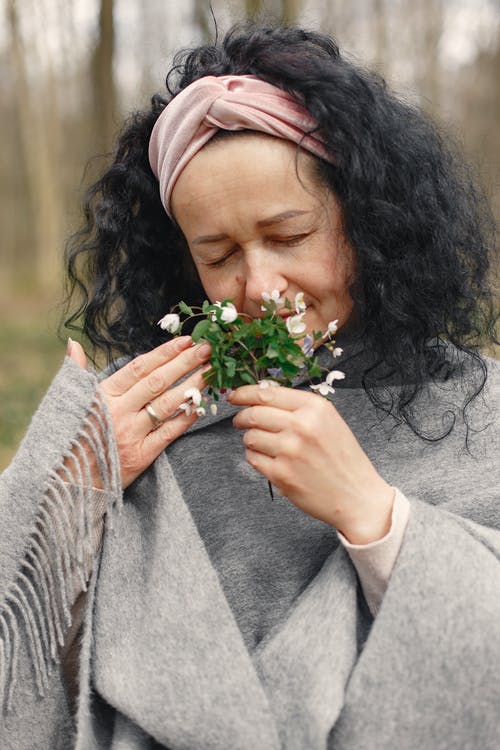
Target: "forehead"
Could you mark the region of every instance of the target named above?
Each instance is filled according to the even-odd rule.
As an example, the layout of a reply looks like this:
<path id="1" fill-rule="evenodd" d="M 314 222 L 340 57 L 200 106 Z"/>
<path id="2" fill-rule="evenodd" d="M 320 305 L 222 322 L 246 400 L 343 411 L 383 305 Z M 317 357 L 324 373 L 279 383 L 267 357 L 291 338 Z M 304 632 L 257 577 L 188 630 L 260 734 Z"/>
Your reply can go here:
<path id="1" fill-rule="evenodd" d="M 262 209 L 271 202 L 275 208 L 282 206 L 284 211 L 289 202 L 309 203 L 316 200 L 320 182 L 315 176 L 316 158 L 288 141 L 263 134 L 243 132 L 233 136 L 217 137 L 196 154 L 180 175 L 173 189 L 171 204 L 174 215 L 181 223 L 181 217 L 187 210 L 192 214 L 197 208 L 204 213 L 208 210 L 218 212 L 220 208 L 240 210 L 245 206 L 249 209 Z"/>
<path id="2" fill-rule="evenodd" d="M 281 159 L 296 161 L 300 157 L 302 167 L 308 161 L 314 161 L 316 157 L 293 142 L 283 138 L 251 130 L 237 130 L 233 131 L 219 130 L 204 146 L 199 153 L 209 155 L 218 150 L 218 157 L 222 155 L 228 158 L 236 158 L 259 154 L 268 158 L 278 158 L 281 153 Z"/>

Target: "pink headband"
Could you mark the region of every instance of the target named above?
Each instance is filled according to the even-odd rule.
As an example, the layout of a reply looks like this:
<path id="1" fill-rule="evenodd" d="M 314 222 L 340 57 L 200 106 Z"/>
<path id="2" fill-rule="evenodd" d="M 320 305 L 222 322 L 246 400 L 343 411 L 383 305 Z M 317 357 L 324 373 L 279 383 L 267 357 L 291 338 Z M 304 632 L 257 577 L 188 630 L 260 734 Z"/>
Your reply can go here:
<path id="1" fill-rule="evenodd" d="M 231 131 L 248 129 L 261 132 L 299 144 L 308 151 L 328 161 L 332 161 L 321 139 L 313 135 L 304 135 L 316 128 L 316 123 L 304 108 L 283 90 L 254 76 L 243 75 L 239 76 L 204 77 L 195 81 L 180 92 L 164 109 L 154 126 L 149 143 L 149 160 L 153 173 L 159 181 L 161 199 L 167 214 L 171 216 L 170 203 L 172 190 L 179 175 L 196 153 L 221 129 Z"/>

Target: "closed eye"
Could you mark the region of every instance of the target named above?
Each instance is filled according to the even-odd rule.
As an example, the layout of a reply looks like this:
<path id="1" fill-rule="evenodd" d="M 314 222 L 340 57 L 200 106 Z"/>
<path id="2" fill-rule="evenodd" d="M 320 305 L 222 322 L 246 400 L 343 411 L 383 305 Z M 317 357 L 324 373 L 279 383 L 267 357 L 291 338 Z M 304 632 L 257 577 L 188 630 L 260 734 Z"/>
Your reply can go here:
<path id="1" fill-rule="evenodd" d="M 308 233 L 284 238 L 271 238 L 270 241 L 276 244 L 288 246 L 294 246 L 299 244 L 308 237 Z"/>
<path id="2" fill-rule="evenodd" d="M 303 233 L 303 234 L 287 237 L 273 237 L 266 240 L 271 244 L 289 247 L 297 246 L 302 242 L 309 237 L 309 233 Z M 239 248 L 236 246 L 230 250 L 227 254 L 216 260 L 203 264 L 210 268 L 215 268 L 222 267 L 232 256 Z"/>
<path id="3" fill-rule="evenodd" d="M 223 266 L 230 258 L 234 253 L 236 250 L 236 248 L 234 248 L 225 255 L 219 259 L 205 264 L 207 266 L 210 268 L 215 268 Z"/>

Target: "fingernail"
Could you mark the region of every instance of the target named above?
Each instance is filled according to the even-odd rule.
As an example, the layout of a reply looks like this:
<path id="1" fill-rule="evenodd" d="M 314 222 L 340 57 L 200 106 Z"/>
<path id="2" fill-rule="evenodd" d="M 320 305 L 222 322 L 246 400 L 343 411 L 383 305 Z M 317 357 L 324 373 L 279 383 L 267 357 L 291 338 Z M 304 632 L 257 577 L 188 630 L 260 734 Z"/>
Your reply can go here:
<path id="1" fill-rule="evenodd" d="M 190 344 L 192 340 L 190 335 L 183 335 L 185 336 L 181 336 L 177 337 L 176 342 L 177 340 L 177 346 L 180 348 L 184 348 L 189 342 Z"/>
<path id="2" fill-rule="evenodd" d="M 69 338 L 68 336 L 67 345 L 67 355 L 70 357 L 73 346 L 73 341 L 70 336 Z"/>
<path id="3" fill-rule="evenodd" d="M 209 356 L 210 356 L 211 352 L 211 345 L 207 343 L 204 344 L 199 347 L 197 354 L 197 355 L 200 359 L 204 359 Z"/>

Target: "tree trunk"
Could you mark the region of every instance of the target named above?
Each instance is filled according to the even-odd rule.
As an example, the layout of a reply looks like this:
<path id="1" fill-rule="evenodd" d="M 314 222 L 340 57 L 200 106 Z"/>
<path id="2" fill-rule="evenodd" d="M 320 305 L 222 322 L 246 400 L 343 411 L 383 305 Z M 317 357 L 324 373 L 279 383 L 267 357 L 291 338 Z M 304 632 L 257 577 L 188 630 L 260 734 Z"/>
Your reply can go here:
<path id="1" fill-rule="evenodd" d="M 421 58 L 423 65 L 421 73 L 420 88 L 423 99 L 423 107 L 434 116 L 438 116 L 440 112 L 440 97 L 441 75 L 439 55 L 439 44 L 443 29 L 443 15 L 442 0 L 423 0 L 421 7 L 421 37 L 422 43 Z"/>
<path id="2" fill-rule="evenodd" d="M 390 58 L 388 47 L 386 4 L 385 0 L 373 0 L 373 19 L 375 46 L 375 52 L 374 61 L 377 71 L 382 75 L 387 75 L 388 69 L 388 61 Z"/>
<path id="3" fill-rule="evenodd" d="M 101 0 L 99 17 L 98 36 L 92 59 L 91 67 L 93 90 L 95 141 L 98 148 L 108 151 L 112 145 L 116 129 L 116 93 L 113 66 L 115 39 L 113 13 L 113 0 Z"/>
<path id="4" fill-rule="evenodd" d="M 16 0 L 7 0 L 7 20 L 9 29 L 12 64 L 16 80 L 16 110 L 24 163 L 33 217 L 33 275 L 42 288 L 51 290 L 59 286 L 60 274 L 59 258 L 63 232 L 63 213 L 62 198 L 58 177 L 58 160 L 57 125 L 58 121 L 53 74 L 49 67 L 45 82 L 37 83 L 36 89 L 31 90 L 28 82 L 26 53 L 20 27 Z M 42 93 L 37 100 L 37 92 Z"/>
<path id="5" fill-rule="evenodd" d="M 292 25 L 297 22 L 297 20 L 301 7 L 301 0 L 282 0 L 282 22 L 286 25 Z"/>
<path id="6" fill-rule="evenodd" d="M 213 25 L 213 21 L 211 13 L 211 6 L 204 0 L 194 0 L 193 13 L 194 26 L 200 33 L 202 40 L 206 43 L 211 37 L 211 30 Z"/>
<path id="7" fill-rule="evenodd" d="M 245 12 L 248 19 L 252 20 L 256 19 L 259 15 L 261 11 L 261 0 L 245 0 Z"/>

